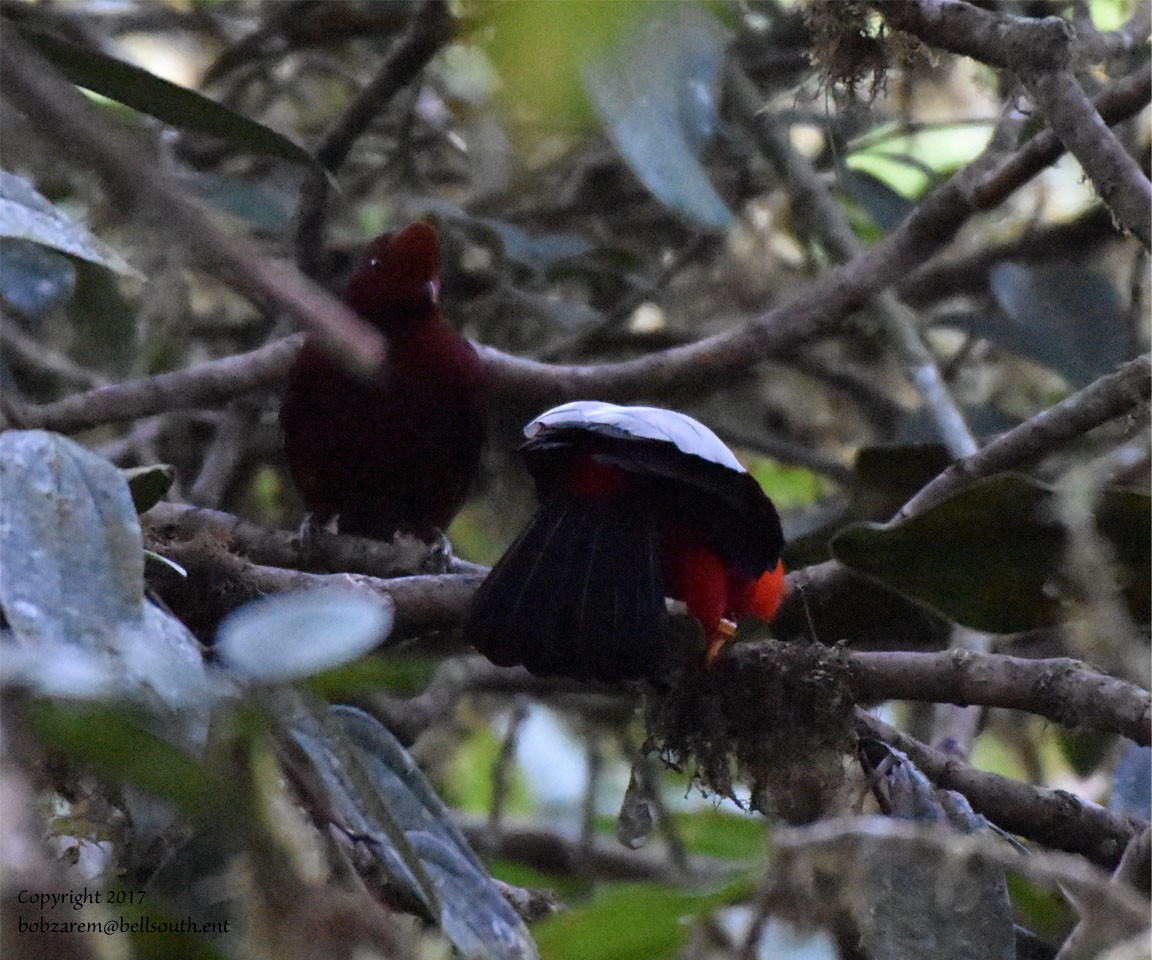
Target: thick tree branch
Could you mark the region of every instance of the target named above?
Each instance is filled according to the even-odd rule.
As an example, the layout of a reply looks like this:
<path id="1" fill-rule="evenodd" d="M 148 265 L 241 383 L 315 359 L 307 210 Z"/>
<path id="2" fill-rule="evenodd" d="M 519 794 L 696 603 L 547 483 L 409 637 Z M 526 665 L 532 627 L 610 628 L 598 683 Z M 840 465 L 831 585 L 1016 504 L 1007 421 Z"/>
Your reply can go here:
<path id="1" fill-rule="evenodd" d="M 856 695 L 865 702 L 896 699 L 1015 709 L 1035 714 L 1065 725 L 1084 726 L 1117 732 L 1145 746 L 1152 742 L 1152 699 L 1148 692 L 1132 684 L 1098 672 L 1078 661 L 1064 658 L 1036 660 L 958 650 L 933 654 L 913 652 L 854 652 L 846 655 Z M 739 645 L 732 655 L 742 654 Z"/>
<path id="2" fill-rule="evenodd" d="M 1025 83 L 1034 101 L 1047 118 L 1051 128 L 1079 162 L 1101 198 L 1121 223 L 1140 239 L 1146 249 L 1152 249 L 1152 183 L 1097 112 L 1071 70 L 1046 70 L 1024 76 Z"/>
<path id="3" fill-rule="evenodd" d="M 165 541 L 185 541 L 208 535 L 221 545 L 255 563 L 297 570 L 309 565 L 312 570 L 364 574 L 382 579 L 427 572 L 486 573 L 487 568 L 451 557 L 441 557 L 435 549 L 415 538 L 401 537 L 389 542 L 347 535 L 337 535 L 320 528 L 311 531 L 309 548 L 304 550 L 299 533 L 280 530 L 271 530 L 219 511 L 169 502 L 159 502 L 141 517 L 142 526 L 153 535 Z"/>
<path id="4" fill-rule="evenodd" d="M 756 136 L 760 148 L 776 167 L 798 207 L 802 209 L 816 236 L 837 263 L 846 263 L 863 254 L 866 247 L 856 236 L 842 207 L 833 197 L 810 162 L 792 147 L 786 131 L 770 113 L 761 110 L 761 98 L 751 81 L 742 71 L 730 70 L 730 88 L 740 111 Z M 919 334 L 912 311 L 890 291 L 882 291 L 871 303 L 878 315 L 899 358 L 950 452 L 957 458 L 969 455 L 976 450 L 977 444 L 945 382 L 933 356 Z"/>
<path id="5" fill-rule="evenodd" d="M 1075 29 L 1062 18 L 1025 19 L 989 12 L 958 0 L 877 0 L 875 4 L 892 26 L 915 35 L 926 44 L 1016 72 L 1022 80 L 1058 138 L 1073 153 L 1113 214 L 1149 248 L 1152 244 L 1152 184 L 1112 132 L 1085 93 L 1071 70 L 1074 53 Z"/>
<path id="6" fill-rule="evenodd" d="M 152 542 L 152 549 L 184 568 L 189 576 L 181 578 L 163 568 L 152 574 L 159 592 L 179 616 L 201 635 L 213 633 L 218 622 L 236 607 L 256 597 L 292 591 L 335 587 L 369 593 L 386 601 L 394 610 L 395 624 L 386 646 L 414 636 L 458 627 L 483 576 L 478 574 L 438 574 L 407 576 L 385 579 L 359 574 L 317 574 L 251 563 L 227 552 L 221 544 L 201 539 L 181 542 Z"/>
<path id="7" fill-rule="evenodd" d="M 194 367 L 111 385 L 38 406 L 22 405 L 17 412 L 24 427 L 71 432 L 110 422 L 138 419 L 160 413 L 215 405 L 251 391 L 269 388 L 285 376 L 304 339 L 304 334 L 295 334 L 255 350 L 203 363 Z"/>
<path id="8" fill-rule="evenodd" d="M 857 711 L 857 727 L 860 734 L 881 740 L 904 752 L 937 786 L 962 793 L 974 809 L 1002 828 L 1053 848 L 1083 855 L 1094 862 L 1110 869 L 1118 865 L 1126 846 L 1147 827 L 1135 818 L 1115 815 L 1066 791 L 1044 789 L 978 770 L 933 749 L 862 711 Z"/>

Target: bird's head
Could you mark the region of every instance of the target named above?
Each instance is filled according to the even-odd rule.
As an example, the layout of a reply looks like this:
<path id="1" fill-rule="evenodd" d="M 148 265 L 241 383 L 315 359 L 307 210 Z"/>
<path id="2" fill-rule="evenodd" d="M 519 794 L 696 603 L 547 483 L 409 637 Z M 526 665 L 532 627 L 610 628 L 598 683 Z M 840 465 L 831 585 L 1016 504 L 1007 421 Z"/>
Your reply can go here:
<path id="1" fill-rule="evenodd" d="M 440 241 L 433 226 L 418 220 L 397 233 L 384 234 L 371 241 L 362 262 L 349 281 L 344 299 L 353 308 L 388 335 L 401 335 L 411 329 L 416 322 L 430 315 L 439 300 L 441 265 Z"/>

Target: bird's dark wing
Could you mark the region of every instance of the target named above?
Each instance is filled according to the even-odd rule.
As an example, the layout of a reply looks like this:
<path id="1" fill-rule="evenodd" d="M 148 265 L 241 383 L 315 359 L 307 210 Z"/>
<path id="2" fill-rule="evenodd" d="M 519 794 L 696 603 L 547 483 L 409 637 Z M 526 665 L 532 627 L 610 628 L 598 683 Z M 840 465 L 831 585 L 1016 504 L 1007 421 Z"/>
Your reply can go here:
<path id="1" fill-rule="evenodd" d="M 493 662 L 506 666 L 522 664 L 535 675 L 607 680 L 634 679 L 652 675 L 662 667 L 662 630 L 665 608 L 657 517 L 633 498 L 602 502 L 559 495 L 549 498 L 487 578 L 475 597 L 465 629 L 465 637 Z"/>

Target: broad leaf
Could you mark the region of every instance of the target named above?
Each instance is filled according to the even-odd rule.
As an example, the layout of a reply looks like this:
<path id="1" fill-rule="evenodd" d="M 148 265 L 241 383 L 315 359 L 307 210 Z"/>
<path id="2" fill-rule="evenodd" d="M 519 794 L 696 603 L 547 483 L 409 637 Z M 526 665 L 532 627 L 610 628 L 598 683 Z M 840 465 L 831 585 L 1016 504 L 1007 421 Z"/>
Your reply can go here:
<path id="1" fill-rule="evenodd" d="M 1019 475 L 1000 475 L 977 483 L 912 520 L 884 524 L 856 524 L 845 529 L 831 542 L 833 556 L 854 570 L 962 624 L 993 633 L 1017 632 L 1060 622 L 1071 599 L 1060 594 L 1066 540 L 1064 530 L 1055 513 L 1053 490 Z M 1149 610 L 1149 497 L 1126 491 L 1104 491 L 1096 518 L 1099 531 L 1113 545 L 1126 600 L 1134 616 L 1146 622 Z"/>
<path id="2" fill-rule="evenodd" d="M 275 156 L 298 163 L 311 164 L 316 163 L 309 153 L 286 137 L 198 93 L 165 80 L 143 69 L 99 52 L 23 26 L 17 27 L 10 24 L 7 28 L 16 30 L 39 54 L 52 63 L 73 83 L 154 117 L 173 127 L 218 137 L 244 150 Z"/>
<path id="3" fill-rule="evenodd" d="M 965 328 L 1041 363 L 1060 373 L 1073 388 L 1080 388 L 1112 370 L 1127 357 L 1129 337 L 1126 310 L 1115 284 L 1106 277 L 1077 263 L 1030 265 L 1003 263 L 993 268 L 988 281 L 1003 315 L 971 314 Z"/>
<path id="4" fill-rule="evenodd" d="M 392 605 L 381 599 L 350 590 L 322 589 L 266 597 L 250 602 L 232 613 L 219 625 L 215 650 L 220 660 L 238 677 L 257 682 L 284 682 L 299 679 L 352 662 L 375 648 L 390 632 L 393 619 Z"/>
<path id="5" fill-rule="evenodd" d="M 292 736 L 305 751 L 328 787 L 328 800 L 345 825 L 372 839 L 392 890 L 424 905 L 463 957 L 497 960 L 531 960 L 537 956 L 535 945 L 524 924 L 493 885 L 487 871 L 471 849 L 448 810 L 399 742 L 375 718 L 350 707 L 333 707 L 324 734 L 298 725 Z M 336 757 L 347 757 L 345 762 L 333 762 Z"/>
<path id="6" fill-rule="evenodd" d="M 589 57 L 584 63 L 583 76 L 588 95 L 610 139 L 641 182 L 666 206 L 707 229 L 724 229 L 732 222 L 731 214 L 707 177 L 698 157 L 718 126 L 718 96 L 726 33 L 716 20 L 694 5 L 657 6 L 658 14 L 620 42 Z"/>
<path id="7" fill-rule="evenodd" d="M 135 508 L 138 514 L 144 513 L 161 500 L 170 488 L 175 479 L 175 467 L 169 464 L 156 464 L 125 469 L 122 473 L 128 485 Z"/>
<path id="8" fill-rule="evenodd" d="M 77 271 L 70 259 L 56 250 L 47 248 L 36 243 L 3 236 L 0 240 L 0 296 L 22 316 L 30 320 L 40 319 L 68 302 L 73 296 L 77 281 Z"/>
<path id="9" fill-rule="evenodd" d="M 143 598 L 144 556 L 139 523 L 128 485 L 116 467 L 67 438 L 45 431 L 12 431 L 0 434 L 0 600 L 8 627 L 3 661 L 7 680 L 25 683 L 44 693 L 86 697 L 121 696 L 159 700 L 169 706 L 206 705 L 215 694 L 195 640 L 182 624 Z"/>
<path id="10" fill-rule="evenodd" d="M 0 171 L 0 237 L 11 238 L 36 243 L 100 265 L 121 274 L 143 280 L 143 276 L 122 258 L 118 253 L 64 214 L 24 179 L 8 172 Z M 8 287 L 10 280 L 4 279 L 4 288 Z"/>

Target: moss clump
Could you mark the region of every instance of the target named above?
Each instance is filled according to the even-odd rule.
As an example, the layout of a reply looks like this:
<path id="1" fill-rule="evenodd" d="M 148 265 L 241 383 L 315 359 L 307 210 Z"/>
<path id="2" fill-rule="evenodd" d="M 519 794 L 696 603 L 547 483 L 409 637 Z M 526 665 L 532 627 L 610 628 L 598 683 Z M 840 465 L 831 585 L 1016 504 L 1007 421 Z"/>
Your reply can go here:
<path id="1" fill-rule="evenodd" d="M 671 687 L 649 693 L 645 709 L 650 739 L 668 764 L 692 769 L 700 785 L 733 800 L 733 780 L 747 781 L 751 788 L 751 806 L 761 812 L 794 823 L 811 822 L 835 808 L 844 779 L 844 759 L 855 747 L 849 671 L 838 651 L 821 646 L 766 642 L 737 647 L 707 670 L 697 661 L 687 666 Z"/>

